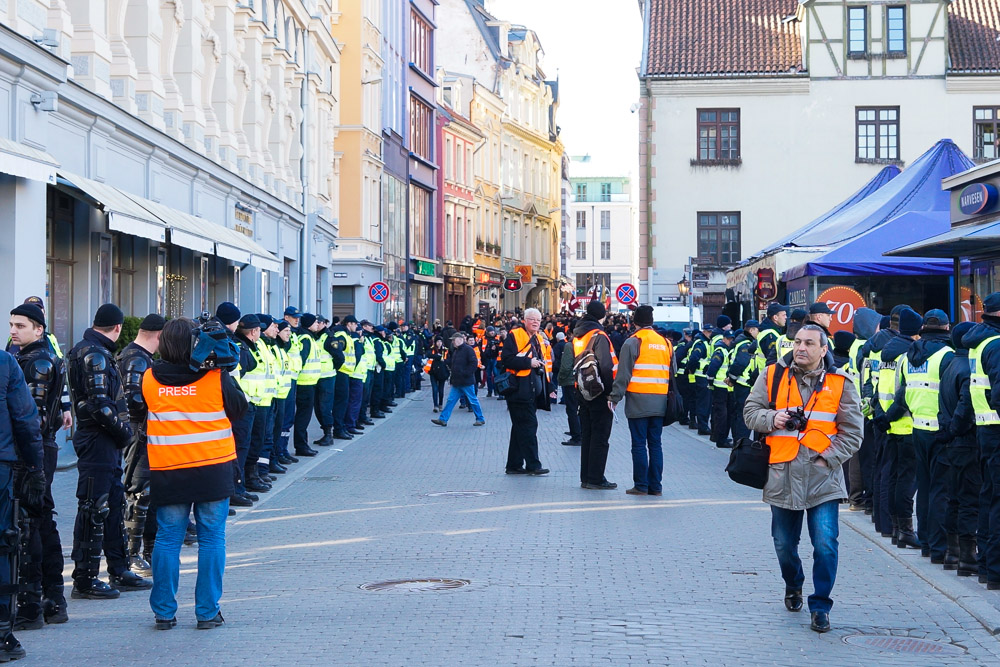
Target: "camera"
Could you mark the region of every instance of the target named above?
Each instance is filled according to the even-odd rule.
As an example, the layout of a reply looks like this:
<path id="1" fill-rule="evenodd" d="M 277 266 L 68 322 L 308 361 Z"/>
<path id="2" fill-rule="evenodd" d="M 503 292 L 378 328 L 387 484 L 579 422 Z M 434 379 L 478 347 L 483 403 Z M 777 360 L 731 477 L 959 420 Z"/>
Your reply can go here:
<path id="1" fill-rule="evenodd" d="M 239 365 L 239 348 L 229 337 L 227 328 L 216 318 L 206 311 L 198 317 L 199 327 L 192 331 L 191 358 L 189 365 L 192 371 L 217 369 L 232 371 Z"/>
<path id="2" fill-rule="evenodd" d="M 798 407 L 793 410 L 787 410 L 785 414 L 788 414 L 789 418 L 785 425 L 785 430 L 794 431 L 802 431 L 806 429 L 808 424 L 808 419 L 802 407 Z"/>

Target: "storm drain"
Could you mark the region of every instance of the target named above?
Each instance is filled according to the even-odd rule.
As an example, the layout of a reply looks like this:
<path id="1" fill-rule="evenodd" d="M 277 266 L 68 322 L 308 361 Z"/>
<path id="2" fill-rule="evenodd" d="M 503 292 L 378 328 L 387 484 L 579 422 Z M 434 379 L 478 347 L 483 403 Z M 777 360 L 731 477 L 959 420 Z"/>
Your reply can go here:
<path id="1" fill-rule="evenodd" d="M 898 653 L 943 656 L 956 656 L 965 654 L 965 649 L 954 644 L 926 639 L 873 635 L 851 635 L 844 638 L 845 642 L 852 645 L 883 651 L 890 651 Z"/>
<path id="2" fill-rule="evenodd" d="M 301 478 L 301 481 L 312 482 L 326 482 L 339 481 L 341 478 L 338 476 L 334 476 L 305 476 Z"/>
<path id="3" fill-rule="evenodd" d="M 469 580 L 441 578 L 426 578 L 424 579 L 413 579 L 395 580 L 367 583 L 358 586 L 361 590 L 377 592 L 385 591 L 394 592 L 432 592 L 452 590 L 464 587 L 470 584 Z"/>
<path id="4" fill-rule="evenodd" d="M 491 491 L 445 491 L 443 492 L 433 492 L 424 494 L 425 497 L 430 497 L 434 498 L 438 497 L 457 498 L 463 498 L 482 497 L 495 495 L 495 492 Z"/>

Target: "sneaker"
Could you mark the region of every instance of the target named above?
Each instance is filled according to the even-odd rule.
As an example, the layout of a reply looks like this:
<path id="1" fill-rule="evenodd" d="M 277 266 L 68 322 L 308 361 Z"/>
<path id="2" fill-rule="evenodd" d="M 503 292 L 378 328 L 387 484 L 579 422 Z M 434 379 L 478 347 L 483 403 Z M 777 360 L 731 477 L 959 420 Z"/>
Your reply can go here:
<path id="1" fill-rule="evenodd" d="M 197 629 L 201 630 L 204 629 L 212 629 L 221 626 L 225 623 L 224 619 L 220 611 L 215 618 L 208 620 L 198 620 L 197 625 Z"/>
<path id="2" fill-rule="evenodd" d="M 157 630 L 169 630 L 176 626 L 177 624 L 176 618 L 166 619 L 155 618 L 155 623 L 154 628 Z"/>
<path id="3" fill-rule="evenodd" d="M 474 422 L 474 426 L 480 426 L 485 425 L 486 422 L 485 421 L 480 419 Z"/>
<path id="4" fill-rule="evenodd" d="M 447 426 L 447 422 L 440 419 L 432 419 L 431 422 L 432 423 L 439 426 L 445 427 Z"/>

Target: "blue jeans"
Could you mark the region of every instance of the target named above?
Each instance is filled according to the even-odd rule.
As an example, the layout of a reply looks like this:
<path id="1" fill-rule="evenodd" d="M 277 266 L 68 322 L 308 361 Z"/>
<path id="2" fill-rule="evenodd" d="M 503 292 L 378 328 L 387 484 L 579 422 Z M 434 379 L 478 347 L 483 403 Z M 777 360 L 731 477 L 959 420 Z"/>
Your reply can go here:
<path id="1" fill-rule="evenodd" d="M 437 407 L 440 408 L 443 404 L 444 387 L 445 381 L 432 377 L 431 378 L 432 393 L 433 403 L 433 407 Z"/>
<path id="2" fill-rule="evenodd" d="M 663 425 L 663 416 L 658 416 L 641 418 L 629 418 L 628 422 L 631 436 L 631 447 L 633 467 L 633 479 L 635 488 L 641 491 L 658 492 L 662 491 L 662 482 L 663 458 L 661 437 Z"/>
<path id="3" fill-rule="evenodd" d="M 442 421 L 447 422 L 455 406 L 458 402 L 460 398 L 464 398 L 473 408 L 474 413 L 477 420 L 484 421 L 483 412 L 472 385 L 459 387 L 452 385 L 445 407 L 442 412 L 440 418 Z"/>
<path id="4" fill-rule="evenodd" d="M 495 392 L 495 385 L 496 367 L 497 361 L 494 359 L 488 359 L 484 361 L 485 370 L 484 373 L 488 392 L 488 396 L 492 396 Z"/>
<path id="5" fill-rule="evenodd" d="M 226 559 L 225 528 L 229 507 L 229 498 L 217 501 L 194 503 L 194 512 L 198 541 L 198 571 L 195 590 L 195 612 L 198 620 L 211 620 L 218 614 Z M 157 619 L 174 619 L 178 606 L 176 600 L 180 567 L 180 553 L 191 510 L 191 504 L 176 504 L 158 507 L 156 517 L 158 527 L 152 561 L 153 585 L 150 596 L 150 605 Z"/>
<path id="6" fill-rule="evenodd" d="M 804 580 L 804 574 L 798 552 L 798 545 L 801 533 L 803 513 L 807 516 L 808 531 L 813 547 L 813 579 L 814 593 L 808 597 L 809 612 L 829 612 L 833 605 L 831 595 L 836 577 L 838 558 L 839 521 L 838 516 L 839 500 L 831 500 L 806 510 L 790 510 L 772 506 L 772 536 L 783 579 L 788 589 L 801 590 Z"/>

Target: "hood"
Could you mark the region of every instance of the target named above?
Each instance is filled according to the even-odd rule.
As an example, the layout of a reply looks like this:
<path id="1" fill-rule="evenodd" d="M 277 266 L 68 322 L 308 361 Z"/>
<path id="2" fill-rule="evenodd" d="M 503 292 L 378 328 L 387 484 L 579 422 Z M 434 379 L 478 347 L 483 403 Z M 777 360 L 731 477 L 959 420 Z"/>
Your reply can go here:
<path id="1" fill-rule="evenodd" d="M 888 341 L 882 349 L 882 357 L 884 360 L 889 359 L 894 359 L 907 352 L 915 340 L 907 336 L 897 335 Z"/>
<path id="2" fill-rule="evenodd" d="M 182 386 L 190 384 L 202 378 L 209 371 L 193 371 L 186 365 L 175 364 L 166 362 L 162 360 L 156 360 L 152 367 L 152 372 L 155 379 L 162 384 L 170 386 Z"/>
<path id="3" fill-rule="evenodd" d="M 1000 318 L 987 315 L 983 315 L 983 323 L 977 325 L 963 337 L 962 342 L 966 348 L 971 349 L 977 346 L 989 337 L 1000 335 Z"/>
<path id="4" fill-rule="evenodd" d="M 932 355 L 944 347 L 950 347 L 950 336 L 948 332 L 929 332 L 925 335 L 922 335 L 920 340 L 916 341 L 911 345 L 907 355 L 908 360 L 911 366 L 919 366 L 925 362 Z"/>
<path id="5" fill-rule="evenodd" d="M 876 334 L 876 330 L 882 317 L 875 311 L 869 308 L 859 308 L 855 314 L 853 324 L 853 333 L 858 337 L 866 340 L 870 339 Z"/>
<path id="6" fill-rule="evenodd" d="M 604 330 L 599 321 L 589 315 L 586 315 L 579 321 L 574 329 L 573 334 L 574 338 L 580 337 L 593 330 Z"/>
<path id="7" fill-rule="evenodd" d="M 884 329 L 879 331 L 869 340 L 871 352 L 880 352 L 889 341 L 899 336 L 898 332 L 890 329 Z"/>

